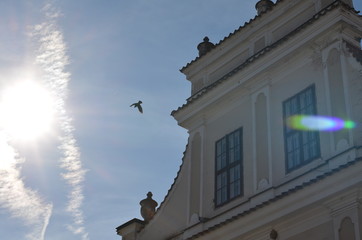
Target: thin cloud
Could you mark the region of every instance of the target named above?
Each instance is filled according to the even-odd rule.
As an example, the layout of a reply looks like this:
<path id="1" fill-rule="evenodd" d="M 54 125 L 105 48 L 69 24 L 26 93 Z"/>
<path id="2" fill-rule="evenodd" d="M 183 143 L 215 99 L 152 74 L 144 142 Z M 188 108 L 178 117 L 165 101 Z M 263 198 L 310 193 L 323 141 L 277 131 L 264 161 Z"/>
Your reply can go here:
<path id="1" fill-rule="evenodd" d="M 43 71 L 45 82 L 55 98 L 61 136 L 59 136 L 61 143 L 59 148 L 64 155 L 60 161 L 60 166 L 63 170 L 62 177 L 70 187 L 70 191 L 68 195 L 68 202 L 66 210 L 70 213 L 73 219 L 73 223 L 68 225 L 69 230 L 75 234 L 79 234 L 83 240 L 88 240 L 88 234 L 84 227 L 84 217 L 81 209 L 84 197 L 83 192 L 83 184 L 86 171 L 82 167 L 82 163 L 80 159 L 80 151 L 73 133 L 74 129 L 71 118 L 67 114 L 65 106 L 65 100 L 67 96 L 68 86 L 70 79 L 70 74 L 64 69 L 68 63 L 68 58 L 66 52 L 66 45 L 63 39 L 62 33 L 58 28 L 56 24 L 57 17 L 60 16 L 59 12 L 55 11 L 49 3 L 43 8 L 47 20 L 43 23 L 35 26 L 33 31 L 33 35 L 39 43 L 39 51 L 36 60 Z"/>
<path id="2" fill-rule="evenodd" d="M 24 183 L 20 176 L 19 166 L 23 161 L 17 155 L 13 147 L 9 145 L 5 136 L 0 133 L 0 157 L 1 161 L 0 170 L 0 207 L 8 209 L 12 216 L 23 220 L 27 225 L 31 226 L 32 231 L 26 236 L 26 239 L 33 240 L 43 240 L 48 223 L 52 213 L 52 204 L 48 204 L 41 198 L 37 192 L 25 187 Z"/>

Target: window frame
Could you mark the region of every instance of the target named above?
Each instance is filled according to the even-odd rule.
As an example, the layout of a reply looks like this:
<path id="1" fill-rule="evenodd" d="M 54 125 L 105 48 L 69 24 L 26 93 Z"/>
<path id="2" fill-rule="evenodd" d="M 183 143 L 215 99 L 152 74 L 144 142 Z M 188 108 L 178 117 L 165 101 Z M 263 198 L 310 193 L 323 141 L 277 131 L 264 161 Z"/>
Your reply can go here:
<path id="1" fill-rule="evenodd" d="M 243 185 L 244 181 L 243 176 L 244 178 L 243 169 L 243 129 L 239 128 L 226 135 L 215 142 L 215 174 L 214 197 L 214 203 L 215 207 L 219 207 L 226 204 L 235 199 L 239 197 L 243 196 L 243 192 L 244 188 Z M 238 132 L 239 135 L 239 158 L 230 163 L 231 157 L 230 150 L 235 151 L 235 145 L 233 145 L 234 147 L 230 149 L 230 142 L 229 138 Z M 221 151 L 222 152 L 218 153 L 218 143 L 222 143 L 225 139 L 225 166 L 221 166 L 218 170 L 218 157 L 224 154 L 224 152 L 221 145 Z M 218 189 L 218 177 L 223 175 L 221 174 L 226 174 L 226 185 Z M 221 192 L 220 202 L 218 202 L 218 191 L 224 187 L 226 188 L 226 198 L 227 199 L 223 200 Z M 231 188 L 232 184 L 237 184 L 236 181 L 239 181 L 240 187 L 233 189 L 240 191 L 231 197 Z M 231 170 L 239 171 L 239 178 L 232 182 L 231 179 L 231 174 L 232 176 Z M 239 167 L 236 169 L 234 168 Z"/>
<path id="2" fill-rule="evenodd" d="M 321 153 L 320 148 L 320 140 L 319 131 L 315 131 L 298 130 L 287 127 L 287 118 L 294 115 L 317 115 L 317 101 L 315 89 L 315 85 L 312 84 L 294 95 L 290 97 L 282 102 L 283 113 L 284 137 L 284 145 L 285 167 L 285 171 L 287 174 L 304 166 L 308 164 L 316 159 L 320 158 Z M 288 142 L 289 138 L 297 135 L 298 141 L 298 147 L 293 149 L 293 151 L 297 151 L 294 149 L 299 149 L 299 162 L 293 159 L 293 166 L 289 166 L 289 158 L 288 153 L 290 153 L 288 150 Z M 304 107 L 301 106 L 300 99 L 302 95 L 307 93 L 308 91 L 312 91 L 312 101 L 311 106 L 312 108 L 311 113 L 303 114 L 302 110 L 308 107 L 304 106 Z M 286 103 L 292 104 L 293 99 L 294 101 L 295 99 L 298 110 L 294 113 L 287 116 L 286 109 Z M 309 158 L 305 158 L 305 150 L 309 151 L 312 147 L 310 143 L 309 143 L 311 138 L 313 138 L 312 141 L 315 141 L 315 154 Z M 303 137 L 307 136 L 307 143 L 303 142 Z"/>

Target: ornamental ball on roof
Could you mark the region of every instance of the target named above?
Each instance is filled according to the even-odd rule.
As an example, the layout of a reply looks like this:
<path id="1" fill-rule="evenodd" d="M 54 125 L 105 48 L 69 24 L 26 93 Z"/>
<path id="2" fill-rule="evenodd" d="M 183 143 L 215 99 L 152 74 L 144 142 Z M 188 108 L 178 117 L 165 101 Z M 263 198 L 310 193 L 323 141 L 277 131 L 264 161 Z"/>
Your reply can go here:
<path id="1" fill-rule="evenodd" d="M 141 209 L 141 215 L 144 219 L 144 220 L 147 224 L 153 217 L 156 211 L 156 208 L 158 204 L 155 200 L 152 199 L 153 194 L 151 193 L 153 192 L 148 192 L 147 197 L 147 198 L 140 201 Z"/>
<path id="2" fill-rule="evenodd" d="M 199 52 L 199 57 L 203 56 L 204 55 L 216 46 L 213 43 L 209 42 L 209 38 L 206 36 L 200 44 L 198 44 L 197 48 Z"/>
<path id="3" fill-rule="evenodd" d="M 255 6 L 256 9 L 258 14 L 259 15 L 266 12 L 270 9 L 271 9 L 274 4 L 271 0 L 261 0 L 257 2 Z"/>

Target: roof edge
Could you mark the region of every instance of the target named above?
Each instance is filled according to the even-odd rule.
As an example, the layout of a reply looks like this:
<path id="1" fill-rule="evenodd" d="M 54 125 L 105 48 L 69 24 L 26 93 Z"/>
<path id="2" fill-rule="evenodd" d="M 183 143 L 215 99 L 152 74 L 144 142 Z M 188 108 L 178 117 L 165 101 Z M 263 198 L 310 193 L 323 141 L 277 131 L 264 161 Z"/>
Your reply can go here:
<path id="1" fill-rule="evenodd" d="M 156 211 L 154 216 L 153 217 L 145 226 L 145 227 L 140 230 L 140 232 L 144 230 L 149 223 L 153 221 L 160 212 L 160 210 L 161 210 L 174 187 L 178 179 L 183 166 L 185 161 L 186 155 L 189 145 L 189 140 L 191 139 L 188 139 L 185 149 L 185 150 L 183 153 L 182 162 L 177 173 L 175 179 L 174 177 L 174 181 L 171 185 L 168 191 L 163 200 L 160 204 Z"/>
<path id="2" fill-rule="evenodd" d="M 268 46 L 267 46 L 248 58 L 241 64 L 222 77 L 218 80 L 211 84 L 204 87 L 194 94 L 188 98 L 187 97 L 186 103 L 181 106 L 177 109 L 172 111 L 170 115 L 174 117 L 176 113 L 183 109 L 192 103 L 211 89 L 228 79 L 235 74 L 254 61 L 267 53 L 276 47 L 283 43 L 291 37 L 299 32 L 311 23 L 317 21 L 321 16 L 326 14 L 326 12 L 330 11 L 341 5 L 349 10 L 353 10 L 357 15 L 360 11 L 357 11 L 352 7 L 345 3 L 341 0 L 336 0 L 315 14 L 309 19 L 298 27 L 280 39 Z M 285 1 L 281 0 L 279 1 Z"/>

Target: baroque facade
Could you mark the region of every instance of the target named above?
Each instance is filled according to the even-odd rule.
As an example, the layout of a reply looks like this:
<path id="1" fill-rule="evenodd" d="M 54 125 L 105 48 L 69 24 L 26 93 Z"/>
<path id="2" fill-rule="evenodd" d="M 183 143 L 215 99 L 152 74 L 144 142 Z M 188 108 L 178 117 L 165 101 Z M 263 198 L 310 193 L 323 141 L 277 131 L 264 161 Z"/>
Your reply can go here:
<path id="1" fill-rule="evenodd" d="M 354 8 L 351 0 L 278 0 L 274 3 L 269 0 L 260 0 L 256 5 L 258 15 L 215 45 L 206 38 L 198 46 L 199 56 L 180 70 L 192 84 L 192 93 L 185 104 L 171 113 L 180 125 L 189 131 L 189 140 L 180 169 L 167 195 L 156 211 L 154 202 L 147 221 L 134 219 L 118 227 L 116 232 L 126 240 L 189 240 L 194 239 L 221 240 L 263 240 L 267 239 L 290 240 L 362 240 L 362 53 L 361 49 L 362 27 L 362 18 Z"/>

